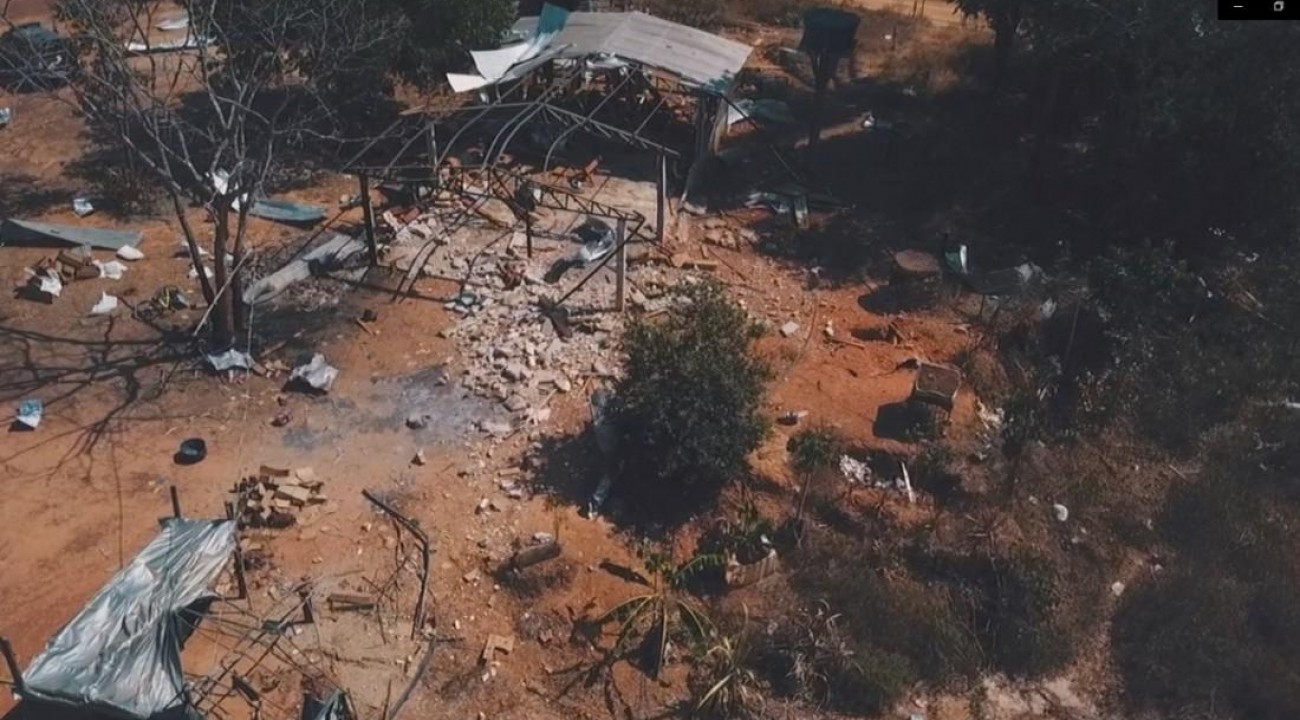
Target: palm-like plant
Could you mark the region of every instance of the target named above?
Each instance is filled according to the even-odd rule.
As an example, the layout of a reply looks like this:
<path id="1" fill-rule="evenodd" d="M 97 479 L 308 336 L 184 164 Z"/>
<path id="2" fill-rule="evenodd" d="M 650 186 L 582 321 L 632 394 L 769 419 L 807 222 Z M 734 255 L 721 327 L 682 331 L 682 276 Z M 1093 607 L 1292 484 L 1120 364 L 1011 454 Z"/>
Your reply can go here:
<path id="1" fill-rule="evenodd" d="M 642 546 L 637 552 L 651 578 L 648 582 L 648 591 L 624 601 L 597 618 L 596 623 L 602 626 L 611 622 L 619 622 L 615 643 L 606 655 L 608 665 L 620 657 L 638 638 L 643 642 L 642 647 L 650 653 L 649 668 L 653 677 L 658 678 L 665 662 L 669 642 L 676 638 L 681 638 L 700 645 L 714 636 L 714 627 L 705 610 L 687 596 L 685 585 L 690 577 L 701 570 L 722 565 L 726 561 L 719 555 L 702 554 L 681 565 L 676 564 L 670 554 Z"/>
<path id="2" fill-rule="evenodd" d="M 750 651 L 745 632 L 748 625 L 748 608 L 740 632 L 733 636 L 721 635 L 699 661 L 692 677 L 692 685 L 695 691 L 694 716 L 708 718 L 750 718 L 758 716 L 763 706 L 763 701 L 758 674 L 751 668 L 747 656 Z"/>

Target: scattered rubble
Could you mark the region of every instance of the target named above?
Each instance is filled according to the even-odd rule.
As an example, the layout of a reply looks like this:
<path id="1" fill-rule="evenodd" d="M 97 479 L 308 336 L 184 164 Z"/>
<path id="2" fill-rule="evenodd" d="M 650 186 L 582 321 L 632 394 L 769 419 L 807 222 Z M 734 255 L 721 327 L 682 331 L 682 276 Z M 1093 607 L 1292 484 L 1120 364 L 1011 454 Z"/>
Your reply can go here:
<path id="1" fill-rule="evenodd" d="M 237 496 L 237 515 L 242 525 L 250 527 L 286 528 L 298 522 L 300 510 L 326 503 L 327 499 L 323 492 L 324 481 L 318 478 L 311 467 L 288 469 L 262 466 L 256 476 L 251 476 L 241 481 L 233 491 Z"/>
<path id="2" fill-rule="evenodd" d="M 312 356 L 310 361 L 294 368 L 290 377 L 290 383 L 299 383 L 319 392 L 328 392 L 338 375 L 338 370 L 327 363 L 323 354 L 317 353 Z"/>
<path id="3" fill-rule="evenodd" d="M 781 336 L 788 338 L 793 336 L 799 332 L 800 328 L 800 324 L 790 321 L 781 326 L 780 330 Z"/>

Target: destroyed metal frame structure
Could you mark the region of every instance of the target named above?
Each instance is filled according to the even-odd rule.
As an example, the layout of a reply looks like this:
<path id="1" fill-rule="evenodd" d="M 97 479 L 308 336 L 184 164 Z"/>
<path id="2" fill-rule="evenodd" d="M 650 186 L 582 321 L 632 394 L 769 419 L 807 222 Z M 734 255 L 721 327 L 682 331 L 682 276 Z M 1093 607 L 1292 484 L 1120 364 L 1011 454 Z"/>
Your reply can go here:
<path id="1" fill-rule="evenodd" d="M 232 697 L 246 702 L 254 718 L 261 718 L 266 707 L 285 717 L 299 716 L 305 720 L 354 720 L 356 716 L 347 692 L 321 668 L 303 662 L 303 652 L 281 648 L 282 641 L 293 643 L 285 631 L 296 625 L 315 623 L 315 613 L 308 583 L 297 586 L 287 607 L 279 608 L 273 619 L 265 619 L 231 601 L 250 599 L 233 503 L 226 503 L 226 517 L 220 520 L 198 521 L 183 516 L 176 486 L 170 488 L 172 515 L 159 520 L 165 530 L 102 588 L 82 613 L 94 606 L 113 602 L 112 591 L 134 587 L 145 581 L 153 588 L 158 577 L 168 575 L 164 566 L 194 562 L 187 552 L 199 552 L 189 540 L 181 556 L 158 544 L 172 526 L 180 533 L 197 523 L 229 524 L 232 538 L 228 557 L 212 578 L 220 577 L 230 565 L 238 593 L 233 599 L 213 592 L 206 585 L 179 591 L 194 595 L 194 600 L 177 609 L 162 611 L 161 626 L 151 637 L 147 615 L 126 608 L 121 632 L 132 642 L 157 643 L 164 637 L 176 643 L 174 648 L 158 649 L 156 654 L 137 647 L 131 650 L 137 657 L 122 657 L 114 645 L 111 663 L 97 655 L 95 669 L 70 666 L 58 657 L 48 660 L 46 654 L 76 651 L 82 643 L 54 645 L 81 619 L 81 614 L 62 628 L 24 673 L 7 638 L 0 636 L 0 653 L 8 667 L 14 692 L 24 703 L 64 705 L 98 714 L 142 720 L 166 717 L 181 720 L 222 720 L 230 715 L 222 707 Z M 80 686 L 80 682 L 122 684 L 146 671 L 152 663 L 164 668 L 172 663 L 182 686 L 164 708 L 153 708 L 147 718 L 113 702 L 112 697 Z M 236 668 L 250 661 L 243 671 L 248 674 L 270 658 L 276 659 L 318 688 L 329 687 L 318 697 L 304 692 L 301 711 L 271 703 Z M 188 639 L 200 634 L 223 652 L 207 675 L 186 673 L 180 656 Z M 59 665 L 44 673 L 64 686 L 34 689 L 31 671 L 43 661 Z M 178 592 L 169 584 L 165 592 Z"/>
<path id="2" fill-rule="evenodd" d="M 478 101 L 465 103 L 460 95 L 443 105 L 410 109 L 353 155 L 340 170 L 358 176 L 366 239 L 373 264 L 378 262 L 375 215 L 369 196 L 372 180 L 412 188 L 418 203 L 422 192 L 451 190 L 470 204 L 441 221 L 436 234 L 417 253 L 394 299 L 407 293 L 430 256 L 468 222 L 474 210 L 489 199 L 502 200 L 525 227 L 530 256 L 532 236 L 531 210 L 542 208 L 569 211 L 617 222 L 616 251 L 605 257 L 586 277 L 554 304 L 558 307 L 614 258 L 618 261 L 618 311 L 624 308 L 626 244 L 638 240 L 662 244 L 667 221 L 669 160 L 688 163 L 683 200 L 698 186 L 705 161 L 715 155 L 725 133 L 734 76 L 730 75 L 705 83 L 653 64 L 624 57 L 614 48 L 613 58 L 594 52 L 563 55 L 567 46 L 515 66 L 516 75 L 492 83 L 482 90 Z M 635 212 L 623 210 L 503 168 L 520 133 L 539 126 L 559 129 L 547 146 L 536 172 L 547 173 L 563 143 L 580 132 L 656 156 L 656 229 L 653 236 L 640 232 L 648 219 Z M 654 121 L 673 103 L 693 105 L 692 141 L 680 144 L 654 133 Z M 591 14 L 593 26 L 612 19 L 612 30 L 589 36 L 613 43 L 626 23 L 646 23 L 659 32 L 679 26 L 638 13 Z M 459 159 L 470 154 L 463 141 L 489 136 L 476 162 L 464 165 Z M 523 19 L 517 27 L 527 28 L 530 23 Z M 581 107 L 583 97 L 593 102 Z"/>

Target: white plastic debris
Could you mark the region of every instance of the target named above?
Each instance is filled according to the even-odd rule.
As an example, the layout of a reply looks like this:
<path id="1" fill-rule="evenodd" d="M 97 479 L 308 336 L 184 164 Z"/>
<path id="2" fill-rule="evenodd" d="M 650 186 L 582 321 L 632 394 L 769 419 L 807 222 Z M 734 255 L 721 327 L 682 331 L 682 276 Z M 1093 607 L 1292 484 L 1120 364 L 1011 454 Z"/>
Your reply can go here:
<path id="1" fill-rule="evenodd" d="M 61 279 L 56 271 L 47 269 L 39 273 L 28 268 L 27 273 L 29 278 L 34 278 L 37 280 L 36 289 L 40 292 L 50 296 L 52 298 L 59 297 L 63 288 L 63 284 Z"/>
<path id="2" fill-rule="evenodd" d="M 780 328 L 780 332 L 783 337 L 790 337 L 799 332 L 800 328 L 799 324 L 792 321 L 786 323 Z"/>
<path id="3" fill-rule="evenodd" d="M 1050 319 L 1055 313 L 1057 309 L 1057 304 L 1054 300 L 1048 299 L 1040 306 L 1040 317 L 1044 320 Z"/>
<path id="4" fill-rule="evenodd" d="M 106 315 L 111 313 L 118 308 L 119 302 L 118 297 L 105 293 L 101 293 L 101 299 L 90 310 L 90 315 Z"/>
<path id="5" fill-rule="evenodd" d="M 118 280 L 122 279 L 127 269 L 125 265 L 115 260 L 106 262 L 95 260 L 91 261 L 99 270 L 101 278 L 105 278 L 113 280 Z"/>
<path id="6" fill-rule="evenodd" d="M 8 126 L 12 119 L 12 109 L 9 107 L 0 107 L 0 128 Z"/>
<path id="7" fill-rule="evenodd" d="M 40 424 L 43 418 L 44 406 L 42 401 L 37 399 L 23 401 L 20 405 L 14 420 L 30 429 L 35 430 Z"/>
<path id="8" fill-rule="evenodd" d="M 1059 503 L 1052 506 L 1053 514 L 1056 520 L 1060 522 L 1066 522 L 1069 517 L 1069 509 L 1064 505 Z"/>
<path id="9" fill-rule="evenodd" d="M 183 238 L 180 242 L 180 248 L 178 254 L 179 257 L 184 257 L 188 258 L 191 256 L 188 243 Z M 200 258 L 211 256 L 210 252 L 206 250 L 201 246 L 197 246 Z"/>
<path id="10" fill-rule="evenodd" d="M 903 490 L 906 494 L 910 503 L 915 505 L 916 499 L 916 495 L 912 486 L 908 469 L 905 463 L 900 461 L 901 474 L 901 478 L 900 482 Z"/>
<path id="11" fill-rule="evenodd" d="M 135 261 L 142 260 L 145 256 L 139 249 L 134 246 L 129 245 L 125 245 L 117 250 L 116 255 L 119 259 L 130 261 Z"/>
<path id="12" fill-rule="evenodd" d="M 73 201 L 73 209 L 75 214 L 79 217 L 86 217 L 93 213 L 95 209 L 89 199 L 82 197 L 76 197 Z"/>
<path id="13" fill-rule="evenodd" d="M 205 359 L 216 372 L 222 372 L 233 369 L 249 370 L 252 366 L 252 357 L 245 353 L 232 348 L 222 353 L 205 355 Z"/>
<path id="14" fill-rule="evenodd" d="M 316 353 L 309 362 L 294 368 L 291 374 L 291 381 L 301 382 L 316 390 L 328 392 L 338 375 L 338 370 L 327 363 L 323 354 Z"/>
<path id="15" fill-rule="evenodd" d="M 847 455 L 843 455 L 840 460 L 840 469 L 846 480 L 852 483 L 864 483 L 870 478 L 871 474 L 870 469 L 865 462 L 860 461 Z"/>
<path id="16" fill-rule="evenodd" d="M 978 417 L 988 430 L 999 430 L 1002 426 L 1005 420 L 1005 413 L 1003 409 L 997 408 L 991 408 L 977 400 L 976 407 Z"/>
<path id="17" fill-rule="evenodd" d="M 1116 597 L 1120 597 L 1126 589 L 1125 583 L 1117 581 L 1112 584 L 1111 589 L 1112 595 Z"/>
<path id="18" fill-rule="evenodd" d="M 204 273 L 208 279 L 214 279 L 214 272 L 211 267 L 203 266 Z M 192 266 L 187 274 L 190 279 L 198 279 L 198 270 Z"/>

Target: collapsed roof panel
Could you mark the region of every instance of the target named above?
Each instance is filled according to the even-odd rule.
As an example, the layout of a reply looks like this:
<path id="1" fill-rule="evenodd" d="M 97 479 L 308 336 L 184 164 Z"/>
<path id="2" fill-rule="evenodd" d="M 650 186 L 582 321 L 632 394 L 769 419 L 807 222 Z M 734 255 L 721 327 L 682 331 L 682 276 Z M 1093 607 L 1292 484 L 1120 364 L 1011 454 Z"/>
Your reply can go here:
<path id="1" fill-rule="evenodd" d="M 551 47 L 563 47 L 560 57 L 576 58 L 605 54 L 668 71 L 689 82 L 717 92 L 726 92 L 752 52 L 752 47 L 708 32 L 639 12 L 576 12 L 570 14 L 564 27 L 550 41 Z M 520 35 L 533 36 L 539 18 L 525 17 L 515 22 L 514 31 Z"/>
<path id="2" fill-rule="evenodd" d="M 184 712 L 187 706 L 180 651 L 191 623 L 182 614 L 201 600 L 212 598 L 209 587 L 219 575 L 235 549 L 235 524 L 230 521 L 167 519 L 160 534 L 108 583 L 46 646 L 23 674 L 23 695 L 30 699 L 45 700 L 94 710 L 116 717 L 145 720 L 170 712 Z"/>

